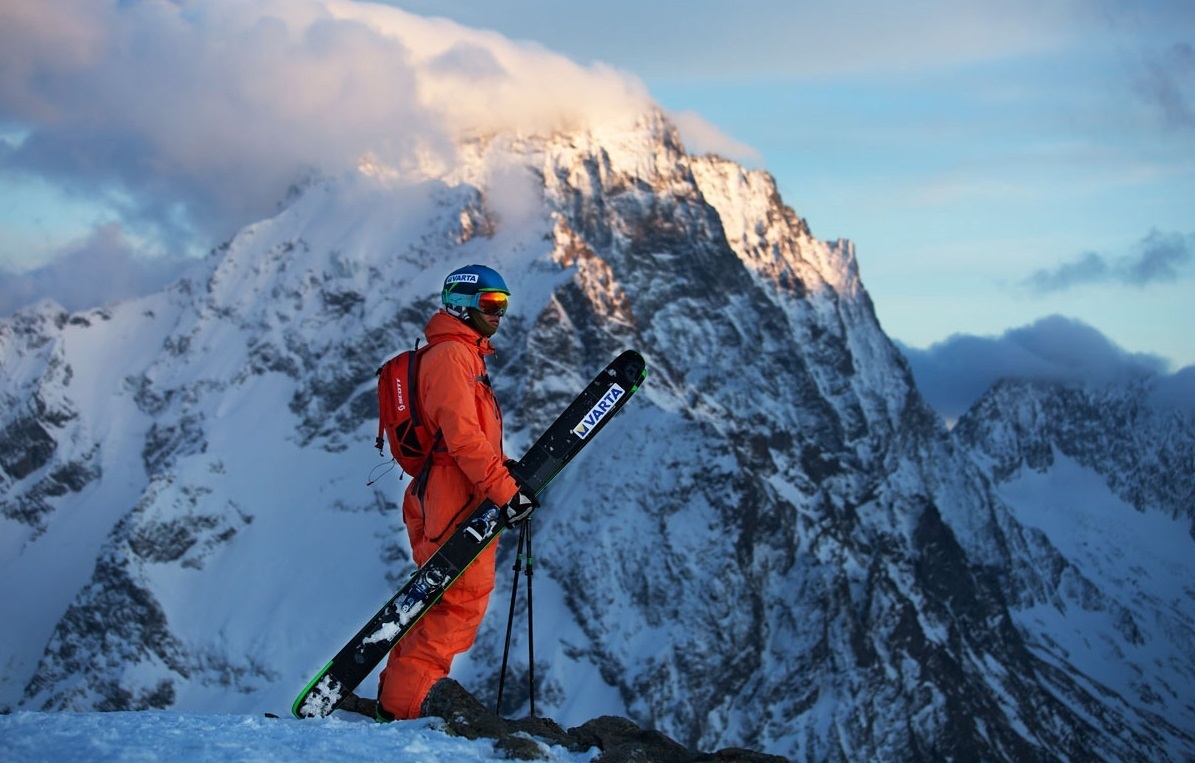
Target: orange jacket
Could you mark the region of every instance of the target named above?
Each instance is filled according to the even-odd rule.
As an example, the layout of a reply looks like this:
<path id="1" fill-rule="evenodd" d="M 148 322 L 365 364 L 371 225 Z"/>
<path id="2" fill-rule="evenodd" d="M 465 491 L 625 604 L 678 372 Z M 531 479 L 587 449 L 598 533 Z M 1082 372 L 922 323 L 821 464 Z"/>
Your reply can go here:
<path id="1" fill-rule="evenodd" d="M 420 406 L 430 431 L 442 433 L 444 450 L 433 455 L 426 482 L 421 491 L 418 479 L 409 486 L 404 502 L 404 518 L 413 537 L 420 536 L 436 545 L 485 498 L 503 506 L 516 494 L 518 486 L 504 465 L 501 412 L 488 380 L 484 358 L 495 351 L 490 341 L 456 318 L 441 310 L 428 321 L 425 332 L 430 345 L 422 354 L 418 387 Z"/>

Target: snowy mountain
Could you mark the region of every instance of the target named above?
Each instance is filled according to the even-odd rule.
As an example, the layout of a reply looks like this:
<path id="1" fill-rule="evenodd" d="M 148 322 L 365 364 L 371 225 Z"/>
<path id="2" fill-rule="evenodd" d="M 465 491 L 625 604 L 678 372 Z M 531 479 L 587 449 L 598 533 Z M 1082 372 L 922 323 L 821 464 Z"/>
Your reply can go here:
<path id="1" fill-rule="evenodd" d="M 536 520 L 535 641 L 538 712 L 572 726 L 603 714 L 626 715 L 693 748 L 751 747 L 799 760 L 1183 760 L 1195 755 L 1191 557 L 1192 419 L 1050 390 L 996 389 L 949 433 L 916 391 L 906 362 L 879 326 L 848 241 L 822 242 L 781 199 L 770 176 L 713 156 L 689 156 L 664 117 L 651 113 L 633 124 L 545 137 L 480 135 L 462 145 L 452 167 L 417 173 L 364 162 L 356 173 L 303 183 L 277 215 L 245 229 L 164 293 L 73 315 L 47 303 L 0 323 L 2 550 L 0 557 L 0 707 L 41 710 L 169 708 L 187 712 L 283 712 L 303 685 L 412 570 L 398 508 L 402 485 L 393 471 L 376 482 L 374 368 L 418 338 L 447 271 L 472 261 L 497 267 L 514 291 L 490 373 L 506 414 L 509 452 L 519 454 L 593 373 L 626 346 L 648 359 L 649 379 L 625 413 L 551 487 Z M 502 575 L 478 643 L 453 672 L 482 699 L 494 699 L 511 581 Z M 515 687 L 527 679 L 525 597 L 521 597 L 512 656 Z"/>
<path id="2" fill-rule="evenodd" d="M 1195 677 L 1190 656 L 1195 653 L 1195 617 L 1192 608 L 1191 545 L 1195 532 L 1195 433 L 1190 416 L 1157 404 L 1154 379 L 1096 389 L 1053 383 L 1007 380 L 996 384 L 960 421 L 953 432 L 990 481 L 992 490 L 1026 529 L 1035 551 L 1020 563 L 1032 563 L 1042 574 L 1042 580 L 1008 580 L 1007 589 L 1017 624 L 1033 648 L 1047 663 L 1068 667 L 1068 680 L 1081 681 L 1137 710 L 1142 719 L 1130 722 L 1147 736 L 1170 726 L 1190 733 L 1195 705 Z M 1114 718 L 1129 717 L 1121 707 Z"/>

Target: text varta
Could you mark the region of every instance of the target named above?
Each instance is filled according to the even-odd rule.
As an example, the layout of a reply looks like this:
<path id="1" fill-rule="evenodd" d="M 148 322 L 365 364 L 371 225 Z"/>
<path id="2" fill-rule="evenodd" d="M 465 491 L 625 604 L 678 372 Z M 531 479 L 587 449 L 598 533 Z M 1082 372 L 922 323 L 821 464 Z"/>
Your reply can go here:
<path id="1" fill-rule="evenodd" d="M 604 417 L 614 408 L 617 401 L 626 394 L 623 388 L 615 384 L 590 410 L 573 430 L 574 434 L 583 439 L 587 437 Z"/>

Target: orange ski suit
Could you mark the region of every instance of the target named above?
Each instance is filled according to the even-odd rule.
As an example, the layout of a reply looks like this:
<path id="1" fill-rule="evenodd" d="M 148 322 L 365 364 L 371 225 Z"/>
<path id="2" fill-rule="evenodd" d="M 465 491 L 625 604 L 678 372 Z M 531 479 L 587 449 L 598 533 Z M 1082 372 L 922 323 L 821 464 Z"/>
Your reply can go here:
<path id="1" fill-rule="evenodd" d="M 519 489 L 503 462 L 501 413 L 486 373 L 485 357 L 494 352 L 491 342 L 468 325 L 442 310 L 430 319 L 424 331 L 430 345 L 421 354 L 417 398 L 430 431 L 442 433 L 443 443 L 433 453 L 425 483 L 414 479 L 404 494 L 403 514 L 416 564 L 422 566 L 450 534 L 485 498 L 505 506 Z M 453 658 L 471 647 L 494 586 L 497 543 L 493 543 L 475 560 L 391 652 L 379 681 L 378 697 L 383 710 L 399 720 L 419 717 L 424 698 L 435 682 L 448 676 Z"/>

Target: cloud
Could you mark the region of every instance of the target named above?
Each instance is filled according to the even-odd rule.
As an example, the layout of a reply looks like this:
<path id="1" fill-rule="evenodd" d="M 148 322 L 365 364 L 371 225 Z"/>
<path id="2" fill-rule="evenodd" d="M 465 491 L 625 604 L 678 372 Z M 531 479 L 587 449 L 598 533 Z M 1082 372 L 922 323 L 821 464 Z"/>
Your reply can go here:
<path id="1" fill-rule="evenodd" d="M 1147 56 L 1137 77 L 1138 90 L 1145 100 L 1159 112 L 1165 124 L 1175 129 L 1188 130 L 1195 128 L 1195 48 L 1188 42 L 1173 43 L 1160 53 Z"/>
<path id="2" fill-rule="evenodd" d="M 1147 376 L 1165 374 L 1169 367 L 1165 360 L 1154 355 L 1126 352 L 1094 328 L 1079 321 L 1056 315 L 1039 320 L 1028 326 L 1009 330 L 999 337 L 983 337 L 957 334 L 926 349 L 902 347 L 920 391 L 930 405 L 948 420 L 963 414 L 995 381 L 1004 378 L 1040 379 L 1065 383 L 1103 385 L 1121 383 Z"/>
<path id="3" fill-rule="evenodd" d="M 763 165 L 763 157 L 756 149 L 731 137 L 696 112 L 690 110 L 670 111 L 668 117 L 681 133 L 686 150 L 694 154 L 713 153 L 733 160 L 758 166 Z"/>
<path id="4" fill-rule="evenodd" d="M 643 112 L 651 103 L 636 78 L 603 65 L 584 67 L 532 43 L 515 43 L 493 33 L 469 29 L 442 19 L 424 19 L 387 6 L 343 0 L 225 0 L 98 3 L 93 0 L 7 0 L 0 5 L 0 124 L 17 125 L 24 138 L 0 157 L 0 172 L 38 177 L 117 209 L 124 225 L 165 242 L 180 242 L 197 235 L 208 247 L 249 222 L 271 214 L 291 183 L 308 171 L 337 174 L 366 155 L 401 171 L 426 166 L 429 156 L 450 167 L 458 135 L 505 129 L 537 132 Z"/>
<path id="5" fill-rule="evenodd" d="M 69 311 L 80 311 L 159 290 L 171 282 L 193 263 L 175 258 L 143 257 L 136 254 L 136 247 L 126 238 L 120 224 L 109 224 L 98 227 L 89 237 L 67 246 L 50 262 L 34 270 L 17 275 L 6 275 L 0 270 L 0 316 L 10 316 L 19 308 L 45 298 L 51 299 Z"/>
<path id="6" fill-rule="evenodd" d="M 1165 233 L 1153 230 L 1134 247 L 1134 253 L 1112 258 L 1090 251 L 1050 269 L 1039 269 L 1021 283 L 1036 295 L 1044 295 L 1088 284 L 1105 283 L 1120 283 L 1141 288 L 1154 283 L 1169 283 L 1188 276 L 1189 266 L 1195 259 L 1195 234 Z"/>

